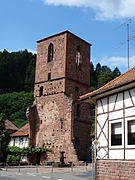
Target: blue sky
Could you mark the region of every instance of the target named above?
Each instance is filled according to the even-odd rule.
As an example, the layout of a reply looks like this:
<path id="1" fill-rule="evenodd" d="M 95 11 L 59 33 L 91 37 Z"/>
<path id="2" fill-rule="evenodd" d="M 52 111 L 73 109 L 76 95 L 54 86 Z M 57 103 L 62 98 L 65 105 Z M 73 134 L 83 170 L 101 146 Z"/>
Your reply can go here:
<path id="1" fill-rule="evenodd" d="M 84 39 L 92 44 L 91 59 L 95 66 L 99 61 L 102 65 L 106 65 L 113 69 L 117 66 L 121 72 L 127 71 L 127 42 L 126 44 L 127 37 L 126 24 L 129 18 L 133 19 L 130 24 L 130 35 L 131 39 L 130 44 L 130 67 L 134 67 L 135 63 L 135 17 L 135 9 L 134 11 L 135 4 L 134 0 L 76 0 L 1 0 L 0 3 L 0 50 L 6 49 L 9 51 L 16 51 L 26 49 L 30 51 L 35 52 L 37 47 L 36 41 L 40 39 L 65 30 L 68 30 Z"/>

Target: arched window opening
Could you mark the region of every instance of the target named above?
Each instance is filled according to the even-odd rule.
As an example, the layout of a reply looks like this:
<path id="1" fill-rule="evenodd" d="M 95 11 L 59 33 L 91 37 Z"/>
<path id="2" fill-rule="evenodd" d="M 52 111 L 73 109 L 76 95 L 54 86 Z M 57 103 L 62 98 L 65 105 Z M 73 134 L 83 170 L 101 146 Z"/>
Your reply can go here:
<path id="1" fill-rule="evenodd" d="M 78 66 L 79 67 L 81 63 L 81 57 L 80 48 L 77 48 L 76 53 L 76 57 L 75 62 L 77 67 Z"/>
<path id="2" fill-rule="evenodd" d="M 53 59 L 54 48 L 52 43 L 51 43 L 48 48 L 48 62 L 52 61 Z"/>

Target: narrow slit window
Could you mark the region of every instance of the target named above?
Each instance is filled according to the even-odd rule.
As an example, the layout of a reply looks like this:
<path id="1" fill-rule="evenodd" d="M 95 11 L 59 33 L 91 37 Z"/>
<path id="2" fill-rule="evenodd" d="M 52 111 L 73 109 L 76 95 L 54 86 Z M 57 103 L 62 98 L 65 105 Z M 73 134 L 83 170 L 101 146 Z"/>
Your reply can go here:
<path id="1" fill-rule="evenodd" d="M 39 92 L 39 96 L 42 96 L 43 94 L 43 86 L 41 86 Z"/>
<path id="2" fill-rule="evenodd" d="M 48 81 L 51 80 L 51 73 L 48 73 Z"/>
<path id="3" fill-rule="evenodd" d="M 51 62 L 53 60 L 54 50 L 53 44 L 51 43 L 48 48 L 48 62 Z"/>
<path id="4" fill-rule="evenodd" d="M 111 146 L 115 146 L 122 145 L 122 122 L 117 122 L 119 123 L 112 123 L 111 126 Z"/>
<path id="5" fill-rule="evenodd" d="M 128 145 L 135 145 L 135 120 L 130 120 L 132 121 L 128 121 L 127 123 L 128 127 L 127 125 L 128 131 Z"/>
<path id="6" fill-rule="evenodd" d="M 64 120 L 62 119 L 60 119 L 61 127 L 61 131 L 63 129 L 64 125 Z"/>

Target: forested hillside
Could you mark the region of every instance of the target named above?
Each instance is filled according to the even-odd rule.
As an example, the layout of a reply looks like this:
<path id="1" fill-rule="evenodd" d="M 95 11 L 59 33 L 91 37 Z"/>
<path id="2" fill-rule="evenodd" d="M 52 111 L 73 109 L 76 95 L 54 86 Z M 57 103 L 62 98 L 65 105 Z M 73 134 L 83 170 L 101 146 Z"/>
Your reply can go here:
<path id="1" fill-rule="evenodd" d="M 0 93 L 4 93 L 17 92 L 24 91 L 28 92 L 33 91 L 34 78 L 35 72 L 36 57 L 35 53 L 34 55 L 26 50 L 17 52 L 13 52 L 9 53 L 9 52 L 5 50 L 2 52 L 0 52 Z"/>
<path id="2" fill-rule="evenodd" d="M 20 127 L 26 123 L 26 108 L 33 103 L 34 98 L 33 97 L 34 82 L 35 76 L 36 56 L 37 55 L 27 51 L 27 50 L 15 52 L 9 52 L 6 50 L 2 51 L 4 52 L 0 52 L 0 113 L 4 113 L 7 119 L 8 119 L 13 122 L 16 126 Z M 99 62 L 96 66 L 95 68 L 91 61 L 90 68 L 90 91 L 92 91 L 100 87 L 121 74 L 118 68 L 117 67 L 112 71 L 109 67 L 105 66 L 101 66 Z"/>
<path id="3" fill-rule="evenodd" d="M 26 108 L 30 105 L 32 105 L 34 99 L 33 96 L 34 82 L 35 72 L 36 58 L 36 54 L 32 54 L 32 53 L 27 51 L 27 50 L 15 52 L 11 52 L 11 53 L 6 50 L 2 51 L 4 52 L 0 52 L 0 113 L 4 113 L 6 118 L 13 122 L 17 127 L 19 127 L 23 126 L 26 122 Z"/>
<path id="4" fill-rule="evenodd" d="M 26 111 L 27 107 L 33 104 L 33 100 L 34 100 L 33 96 L 33 92 L 22 92 L 16 93 L 18 92 L 12 92 L 14 93 L 9 93 L 1 94 L 0 97 L 0 113 L 4 113 L 6 118 L 13 122 L 16 126 L 20 128 L 21 127 L 27 122 L 26 119 Z"/>

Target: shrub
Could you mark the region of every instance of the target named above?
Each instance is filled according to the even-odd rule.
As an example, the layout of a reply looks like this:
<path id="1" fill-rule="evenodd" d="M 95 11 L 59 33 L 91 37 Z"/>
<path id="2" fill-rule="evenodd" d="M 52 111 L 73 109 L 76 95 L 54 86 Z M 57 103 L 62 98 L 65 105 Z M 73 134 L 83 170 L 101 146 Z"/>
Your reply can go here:
<path id="1" fill-rule="evenodd" d="M 15 164 L 19 163 L 20 159 L 18 154 L 18 156 L 12 155 L 8 155 L 6 161 L 6 163 L 11 164 L 9 163 L 14 164 Z"/>

